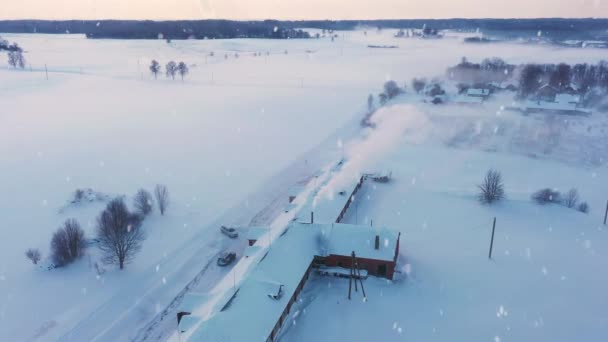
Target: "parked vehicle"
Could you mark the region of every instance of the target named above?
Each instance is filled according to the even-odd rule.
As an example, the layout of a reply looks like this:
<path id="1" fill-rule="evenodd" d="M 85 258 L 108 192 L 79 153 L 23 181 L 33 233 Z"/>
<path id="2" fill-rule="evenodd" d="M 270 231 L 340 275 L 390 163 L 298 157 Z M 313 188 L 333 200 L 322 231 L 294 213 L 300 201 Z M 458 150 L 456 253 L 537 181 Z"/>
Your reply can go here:
<path id="1" fill-rule="evenodd" d="M 218 265 L 223 267 L 228 265 L 235 261 L 236 257 L 236 253 L 232 252 L 230 252 L 224 254 L 218 258 L 217 263 Z"/>
<path id="2" fill-rule="evenodd" d="M 221 226 L 221 232 L 231 238 L 236 238 L 238 237 L 238 233 L 235 228 L 223 226 Z"/>

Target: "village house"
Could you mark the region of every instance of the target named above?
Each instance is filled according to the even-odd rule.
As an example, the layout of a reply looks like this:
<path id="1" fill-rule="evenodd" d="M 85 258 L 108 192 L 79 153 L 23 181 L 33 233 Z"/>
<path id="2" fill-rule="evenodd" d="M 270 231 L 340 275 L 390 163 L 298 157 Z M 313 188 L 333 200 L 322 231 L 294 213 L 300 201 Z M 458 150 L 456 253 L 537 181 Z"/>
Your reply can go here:
<path id="1" fill-rule="evenodd" d="M 532 98 L 524 102 L 521 107 L 514 107 L 524 113 L 547 112 L 563 114 L 591 114 L 590 111 L 582 107 L 581 102 L 581 96 L 576 93 L 576 89 L 572 86 L 565 87 L 563 91 L 549 85 L 543 85 Z"/>

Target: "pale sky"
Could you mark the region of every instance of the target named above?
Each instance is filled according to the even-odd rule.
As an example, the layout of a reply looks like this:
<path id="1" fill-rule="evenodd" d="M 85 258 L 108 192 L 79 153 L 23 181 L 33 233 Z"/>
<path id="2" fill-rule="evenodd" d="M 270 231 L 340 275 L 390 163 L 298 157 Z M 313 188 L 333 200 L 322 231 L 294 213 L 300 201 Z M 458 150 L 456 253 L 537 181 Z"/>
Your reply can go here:
<path id="1" fill-rule="evenodd" d="M 216 18 L 239 19 L 363 19 L 422 18 L 523 18 L 550 17 L 608 17 L 608 0 L 0 0 L 0 19 L 201 19 Z"/>

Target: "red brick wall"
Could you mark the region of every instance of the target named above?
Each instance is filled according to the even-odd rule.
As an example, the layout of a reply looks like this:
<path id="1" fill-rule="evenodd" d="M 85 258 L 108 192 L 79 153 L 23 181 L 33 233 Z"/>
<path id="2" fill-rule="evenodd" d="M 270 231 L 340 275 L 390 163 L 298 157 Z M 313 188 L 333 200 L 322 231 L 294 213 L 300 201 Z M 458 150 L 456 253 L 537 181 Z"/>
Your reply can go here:
<path id="1" fill-rule="evenodd" d="M 361 269 L 367 270 L 368 274 L 375 276 L 378 276 L 378 267 L 382 265 L 386 265 L 386 278 L 392 280 L 394 275 L 395 265 L 395 261 L 387 261 L 361 258 L 357 258 L 360 270 Z M 350 268 L 352 264 L 352 258 L 348 256 L 331 255 L 325 258 L 325 265 L 329 267 L 339 267 Z"/>

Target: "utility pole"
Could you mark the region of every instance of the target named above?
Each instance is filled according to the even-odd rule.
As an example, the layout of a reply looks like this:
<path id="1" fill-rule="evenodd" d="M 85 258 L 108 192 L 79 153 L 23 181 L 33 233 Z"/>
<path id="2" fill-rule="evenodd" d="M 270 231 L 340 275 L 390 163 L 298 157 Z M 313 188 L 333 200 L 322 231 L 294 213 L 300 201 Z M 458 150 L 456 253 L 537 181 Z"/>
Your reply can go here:
<path id="1" fill-rule="evenodd" d="M 355 253 L 353 250 L 351 255 L 352 259 L 349 279 L 349 288 L 348 299 L 351 300 L 352 284 L 353 280 L 355 284 L 355 291 L 358 292 L 357 280 L 358 282 L 359 280 L 364 300 L 365 298 L 366 300 L 366 295 L 364 289 L 362 279 L 359 268 Z"/>
<path id="2" fill-rule="evenodd" d="M 493 242 L 495 233 L 496 219 L 496 217 L 494 217 L 492 229 L 492 232 L 490 246 L 488 258 L 491 259 L 492 259 Z"/>
<path id="3" fill-rule="evenodd" d="M 607 201 L 605 214 L 604 221 L 603 220 L 604 225 L 606 225 L 608 216 L 608 201 Z"/>

